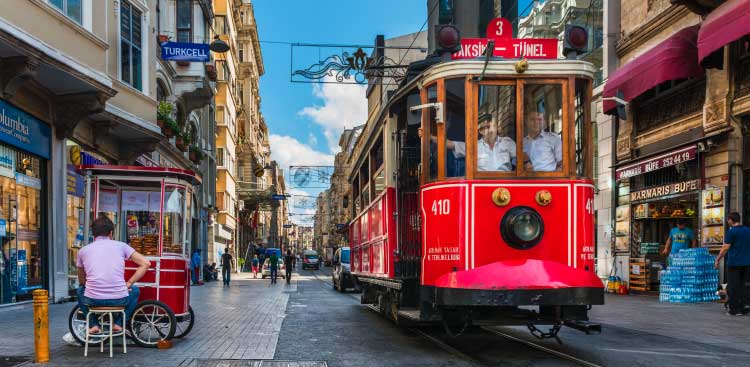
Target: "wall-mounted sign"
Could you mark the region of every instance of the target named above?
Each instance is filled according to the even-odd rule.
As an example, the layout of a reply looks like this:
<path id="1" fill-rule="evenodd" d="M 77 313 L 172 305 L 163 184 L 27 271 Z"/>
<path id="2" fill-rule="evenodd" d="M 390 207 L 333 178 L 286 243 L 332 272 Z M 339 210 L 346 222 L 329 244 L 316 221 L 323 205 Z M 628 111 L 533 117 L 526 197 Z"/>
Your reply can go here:
<path id="1" fill-rule="evenodd" d="M 272 195 L 271 198 L 273 200 L 285 200 L 287 199 L 286 195 Z"/>
<path id="2" fill-rule="evenodd" d="M 85 185 L 83 176 L 79 175 L 76 171 L 74 166 L 71 164 L 67 166 L 67 194 L 78 197 L 84 197 L 84 185 Z"/>
<path id="3" fill-rule="evenodd" d="M 285 224 L 284 223 L 283 228 L 292 228 L 292 224 Z"/>
<path id="4" fill-rule="evenodd" d="M 41 181 L 39 178 L 28 176 L 20 173 L 16 173 L 15 176 L 16 184 L 33 188 L 39 190 L 42 188 Z"/>
<path id="5" fill-rule="evenodd" d="M 0 175 L 6 177 L 15 178 L 16 156 L 17 152 L 12 148 L 4 146 L 0 146 Z"/>
<path id="6" fill-rule="evenodd" d="M 186 43 L 170 42 L 161 43 L 161 58 L 164 60 L 180 61 L 199 62 L 206 62 L 210 61 L 209 54 L 209 45 L 207 44 Z"/>
<path id="7" fill-rule="evenodd" d="M 670 152 L 651 158 L 621 167 L 616 170 L 616 180 L 624 179 L 672 166 L 695 159 L 697 155 L 697 146 L 691 146 L 685 148 Z"/>
<path id="8" fill-rule="evenodd" d="M 51 129 L 48 125 L 23 111 L 0 99 L 0 141 L 39 156 L 46 159 L 50 158 Z"/>
<path id="9" fill-rule="evenodd" d="M 686 181 L 650 188 L 629 193 L 631 202 L 638 202 L 661 198 L 674 195 L 695 191 L 700 189 L 700 180 L 698 179 Z"/>

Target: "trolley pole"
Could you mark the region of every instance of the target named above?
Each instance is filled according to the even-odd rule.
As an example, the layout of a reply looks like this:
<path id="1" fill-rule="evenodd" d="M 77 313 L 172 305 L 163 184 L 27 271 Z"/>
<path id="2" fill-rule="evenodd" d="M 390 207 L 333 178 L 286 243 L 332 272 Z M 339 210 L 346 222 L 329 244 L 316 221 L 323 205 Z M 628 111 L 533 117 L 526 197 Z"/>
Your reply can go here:
<path id="1" fill-rule="evenodd" d="M 48 291 L 43 289 L 37 289 L 32 292 L 33 298 L 34 328 L 35 359 L 36 363 L 49 363 L 49 330 L 48 307 Z"/>

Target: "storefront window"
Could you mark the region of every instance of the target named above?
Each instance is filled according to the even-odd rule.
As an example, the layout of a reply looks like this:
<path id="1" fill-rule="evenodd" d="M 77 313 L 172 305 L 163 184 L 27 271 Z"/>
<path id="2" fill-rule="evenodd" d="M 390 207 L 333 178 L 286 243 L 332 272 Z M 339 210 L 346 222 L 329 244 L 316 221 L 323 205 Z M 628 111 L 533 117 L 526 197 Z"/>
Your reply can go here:
<path id="1" fill-rule="evenodd" d="M 563 161 L 563 146 L 562 137 L 563 125 L 562 84 L 546 84 L 542 85 L 526 84 L 524 88 L 524 137 L 523 142 L 524 166 L 527 171 L 544 172 L 555 172 L 562 171 Z"/>
<path id="2" fill-rule="evenodd" d="M 479 87 L 476 131 L 478 139 L 477 144 L 477 171 L 514 172 L 517 160 L 516 153 L 516 85 L 483 85 Z M 447 145 L 448 149 L 452 150 L 456 157 L 465 155 L 465 142 L 454 142 Z"/>
<path id="3" fill-rule="evenodd" d="M 166 186 L 164 192 L 164 200 L 163 229 L 162 233 L 163 239 L 163 249 L 161 253 L 182 254 L 185 235 L 184 230 L 185 209 L 184 207 L 186 198 L 185 189 L 181 187 L 173 186 Z"/>
<path id="4" fill-rule="evenodd" d="M 75 164 L 79 164 L 81 160 L 81 151 L 79 146 L 71 141 L 66 141 L 67 155 L 67 172 L 66 221 L 68 258 L 67 260 L 69 295 L 74 296 L 76 290 L 79 286 L 77 274 L 77 268 L 76 263 L 78 251 L 82 247 L 84 232 L 84 211 L 85 201 L 84 178 L 75 171 Z"/>
<path id="5" fill-rule="evenodd" d="M 0 256 L 0 303 L 9 303 L 31 299 L 31 290 L 44 287 L 46 274 L 44 261 L 46 249 L 42 242 L 41 223 L 43 206 L 41 202 L 43 185 L 41 177 L 44 167 L 44 161 L 6 146 L 0 146 L 0 237 L 2 244 L 2 256 Z"/>

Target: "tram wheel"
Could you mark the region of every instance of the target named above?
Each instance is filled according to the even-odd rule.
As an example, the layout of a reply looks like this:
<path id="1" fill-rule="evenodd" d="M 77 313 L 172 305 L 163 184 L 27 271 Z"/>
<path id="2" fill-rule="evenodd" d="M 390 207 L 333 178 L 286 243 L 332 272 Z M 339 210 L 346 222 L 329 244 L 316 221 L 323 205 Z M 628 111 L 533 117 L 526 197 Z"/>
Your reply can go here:
<path id="1" fill-rule="evenodd" d="M 173 338 L 175 334 L 176 324 L 176 317 L 170 308 L 163 303 L 155 300 L 148 300 L 139 303 L 129 321 L 129 327 L 131 331 L 131 338 L 140 346 L 153 348 L 157 346 L 157 342 L 161 340 L 167 340 Z"/>
<path id="2" fill-rule="evenodd" d="M 189 310 L 188 314 L 180 316 L 176 316 L 176 329 L 175 333 L 174 338 L 181 338 L 187 335 L 191 330 L 194 324 L 195 317 L 193 309 L 189 305 Z"/>

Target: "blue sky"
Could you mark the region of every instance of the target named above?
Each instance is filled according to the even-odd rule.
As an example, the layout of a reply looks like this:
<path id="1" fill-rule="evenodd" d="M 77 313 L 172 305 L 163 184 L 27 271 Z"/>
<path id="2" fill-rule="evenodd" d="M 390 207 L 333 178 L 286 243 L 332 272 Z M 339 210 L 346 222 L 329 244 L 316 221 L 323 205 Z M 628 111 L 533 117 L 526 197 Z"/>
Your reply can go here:
<path id="1" fill-rule="evenodd" d="M 301 1 L 258 0 L 253 3 L 257 22 L 265 71 L 260 81 L 261 109 L 269 128 L 273 159 L 277 160 L 286 173 L 289 165 L 331 165 L 339 134 L 344 128 L 363 124 L 366 118 L 366 103 L 363 87 L 352 85 L 290 83 L 291 45 L 271 43 L 276 42 L 373 45 L 376 34 L 382 34 L 389 38 L 419 31 L 427 16 L 427 0 L 362 0 L 347 2 L 325 0 Z M 318 56 L 318 49 L 295 49 L 295 69 L 303 65 L 311 65 L 330 54 L 342 51 L 337 49 L 321 49 Z M 525 9 L 531 0 L 520 0 L 518 9 Z M 315 195 L 321 190 L 305 190 L 309 194 Z"/>

